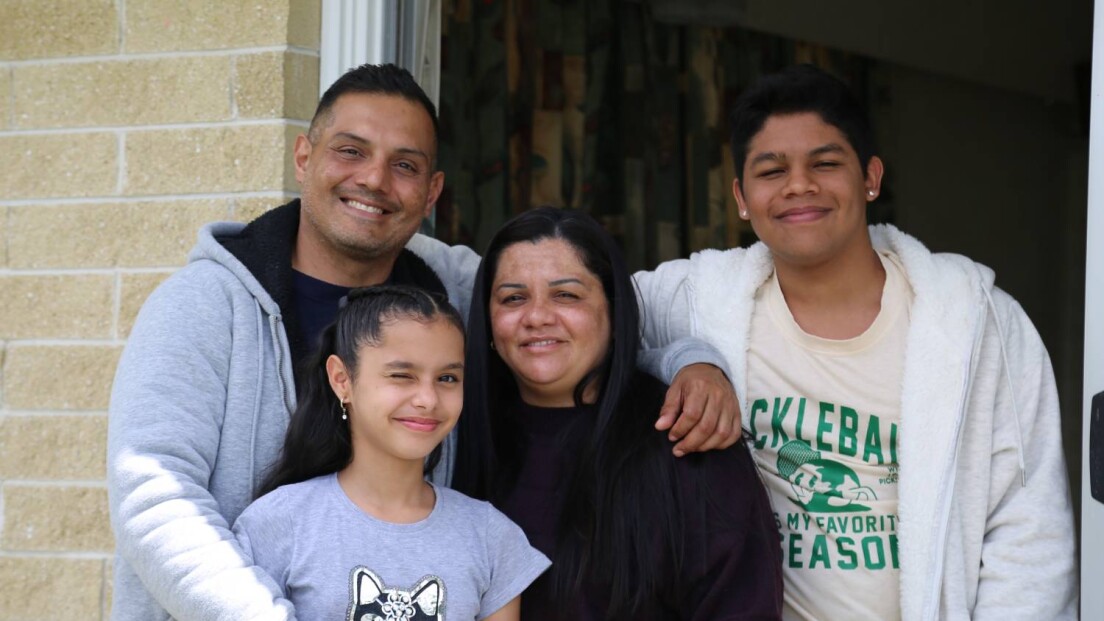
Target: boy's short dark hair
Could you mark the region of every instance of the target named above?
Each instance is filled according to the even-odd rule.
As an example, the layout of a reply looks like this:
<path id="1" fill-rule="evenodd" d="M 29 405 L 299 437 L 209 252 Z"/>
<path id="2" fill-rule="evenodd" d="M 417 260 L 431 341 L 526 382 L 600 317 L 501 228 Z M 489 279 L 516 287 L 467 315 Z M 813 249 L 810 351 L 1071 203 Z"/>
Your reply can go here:
<path id="1" fill-rule="evenodd" d="M 823 120 L 841 131 L 857 154 L 864 171 L 877 150 L 865 109 L 854 96 L 848 86 L 836 77 L 812 65 L 796 65 L 761 78 L 739 96 L 731 112 L 731 146 L 737 178 L 742 177 L 750 143 L 771 115 L 785 115 L 811 112 L 819 115 Z"/>

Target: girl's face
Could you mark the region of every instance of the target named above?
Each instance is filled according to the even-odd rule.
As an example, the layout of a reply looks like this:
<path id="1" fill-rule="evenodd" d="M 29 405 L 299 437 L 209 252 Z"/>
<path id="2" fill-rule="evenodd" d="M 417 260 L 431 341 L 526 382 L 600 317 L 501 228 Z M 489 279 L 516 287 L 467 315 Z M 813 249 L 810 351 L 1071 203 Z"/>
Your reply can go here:
<path id="1" fill-rule="evenodd" d="M 464 339 L 459 329 L 447 320 L 437 319 L 425 323 L 412 319 L 401 319 L 383 325 L 381 342 L 376 346 L 364 345 L 359 348 L 355 378 L 350 375 L 340 358 L 332 355 L 327 362 L 330 383 L 338 398 L 346 402 L 355 460 L 364 450 L 402 460 L 421 462 L 445 437 L 457 422 L 462 406 Z"/>
<path id="2" fill-rule="evenodd" d="M 586 374 L 598 366 L 609 350 L 610 336 L 609 304 L 600 280 L 583 265 L 574 247 L 562 239 L 546 239 L 536 243 L 520 242 L 507 247 L 501 254 L 492 285 L 489 306 L 494 347 L 517 381 L 520 395 L 527 404 L 548 407 L 561 407 L 574 405 L 573 393 L 576 386 Z M 584 393 L 584 402 L 594 402 L 597 388 L 592 385 Z"/>

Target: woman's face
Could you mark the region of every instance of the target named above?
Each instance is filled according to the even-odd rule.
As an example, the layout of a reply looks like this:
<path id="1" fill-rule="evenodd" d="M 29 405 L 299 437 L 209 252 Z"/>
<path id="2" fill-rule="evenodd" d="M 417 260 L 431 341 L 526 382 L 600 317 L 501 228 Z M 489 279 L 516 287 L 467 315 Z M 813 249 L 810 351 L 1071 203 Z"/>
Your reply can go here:
<path id="1" fill-rule="evenodd" d="M 573 246 L 561 239 L 545 239 L 536 243 L 520 242 L 508 247 L 501 253 L 491 289 L 489 306 L 494 349 L 514 374 L 522 399 L 528 404 L 545 407 L 561 407 L 574 405 L 573 391 L 584 375 L 599 365 L 609 349 L 610 339 L 609 305 L 600 280 L 584 266 Z M 597 386 L 591 385 L 584 393 L 584 401 L 589 403 L 597 400 Z"/>

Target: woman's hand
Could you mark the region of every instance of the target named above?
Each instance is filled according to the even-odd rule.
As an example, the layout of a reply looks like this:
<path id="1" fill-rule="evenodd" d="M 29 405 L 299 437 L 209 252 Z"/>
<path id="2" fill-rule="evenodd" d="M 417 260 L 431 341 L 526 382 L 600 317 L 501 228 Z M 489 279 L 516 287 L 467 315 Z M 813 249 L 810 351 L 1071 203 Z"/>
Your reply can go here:
<path id="1" fill-rule="evenodd" d="M 676 443 L 673 452 L 677 458 L 691 452 L 702 452 L 732 446 L 741 436 L 741 415 L 737 398 L 732 384 L 720 369 L 711 364 L 691 364 L 679 371 L 669 389 L 655 426 L 657 430 L 669 430 L 669 438 Z"/>

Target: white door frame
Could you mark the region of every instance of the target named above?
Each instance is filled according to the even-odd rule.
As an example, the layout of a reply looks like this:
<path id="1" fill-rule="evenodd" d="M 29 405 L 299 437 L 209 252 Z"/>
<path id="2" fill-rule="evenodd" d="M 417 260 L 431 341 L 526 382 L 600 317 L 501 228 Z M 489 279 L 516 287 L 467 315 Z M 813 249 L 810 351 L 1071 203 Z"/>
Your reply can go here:
<path id="1" fill-rule="evenodd" d="M 1085 306 L 1084 381 L 1082 467 L 1081 558 L 1081 619 L 1104 619 L 1104 590 L 1101 586 L 1104 575 L 1104 504 L 1092 497 L 1089 467 L 1090 452 L 1089 439 L 1092 396 L 1104 390 L 1104 0 L 1096 0 L 1094 13 L 1088 196 Z"/>
<path id="2" fill-rule="evenodd" d="M 395 63 L 409 70 L 436 106 L 439 102 L 441 1 L 437 0 L 322 0 L 322 20 L 319 92 L 320 96 L 339 77 L 349 69 L 365 63 Z"/>

